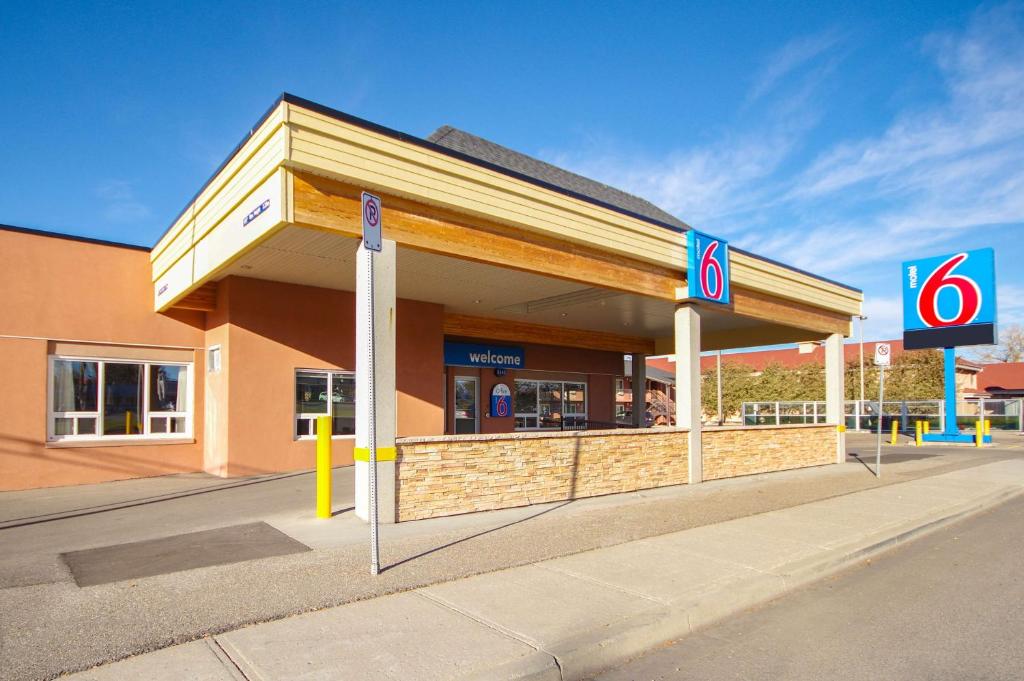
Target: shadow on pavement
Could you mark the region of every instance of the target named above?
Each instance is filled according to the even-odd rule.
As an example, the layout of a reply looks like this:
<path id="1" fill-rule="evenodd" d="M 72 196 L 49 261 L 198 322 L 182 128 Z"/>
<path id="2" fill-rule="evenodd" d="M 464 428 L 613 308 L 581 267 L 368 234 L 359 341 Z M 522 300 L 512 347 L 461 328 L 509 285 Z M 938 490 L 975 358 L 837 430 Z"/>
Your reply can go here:
<path id="1" fill-rule="evenodd" d="M 253 480 L 239 481 L 189 490 L 185 490 L 124 501 L 38 515 L 0 521 L 0 531 L 16 528 L 97 514 L 117 510 L 195 496 L 219 491 L 223 491 L 290 478 L 314 474 L 316 471 L 300 471 L 286 474 L 263 477 Z"/>
<path id="2" fill-rule="evenodd" d="M 495 527 L 459 539 L 406 558 L 389 565 L 382 568 L 382 573 L 410 562 L 455 546 L 463 543 L 537 518 L 546 514 L 562 508 L 572 503 L 575 500 L 570 499 L 550 508 L 538 512 L 532 515 Z"/>

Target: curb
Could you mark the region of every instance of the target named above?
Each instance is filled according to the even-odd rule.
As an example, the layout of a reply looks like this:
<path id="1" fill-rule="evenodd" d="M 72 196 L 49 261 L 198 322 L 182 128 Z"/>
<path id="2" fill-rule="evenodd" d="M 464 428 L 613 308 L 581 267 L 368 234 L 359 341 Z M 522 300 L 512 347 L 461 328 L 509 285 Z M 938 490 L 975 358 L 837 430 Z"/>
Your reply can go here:
<path id="1" fill-rule="evenodd" d="M 493 668 L 471 679 L 501 679 L 507 681 L 581 681 L 659 646 L 667 644 L 745 610 L 761 605 L 799 588 L 818 581 L 895 547 L 1000 504 L 1024 493 L 1024 487 L 1012 487 L 937 512 L 921 520 L 905 523 L 833 550 L 830 555 L 800 561 L 740 582 L 726 584 L 717 592 L 703 595 L 700 600 L 634 616 L 604 627 L 565 640 L 512 663 Z"/>

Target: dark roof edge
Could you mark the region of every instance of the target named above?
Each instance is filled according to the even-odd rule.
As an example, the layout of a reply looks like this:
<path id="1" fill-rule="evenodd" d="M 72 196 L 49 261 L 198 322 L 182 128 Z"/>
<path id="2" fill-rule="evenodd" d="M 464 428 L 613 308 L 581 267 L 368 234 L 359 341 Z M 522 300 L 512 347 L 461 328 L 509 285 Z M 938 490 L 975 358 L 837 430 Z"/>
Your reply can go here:
<path id="1" fill-rule="evenodd" d="M 679 228 L 594 199 L 482 160 L 477 158 L 431 142 L 419 137 L 390 128 L 288 93 L 282 93 L 251 128 L 247 134 L 236 146 L 187 203 L 157 240 L 157 243 L 164 238 L 188 208 L 209 185 L 213 180 L 238 153 L 244 145 L 282 101 L 300 106 L 332 118 L 443 154 L 450 157 L 457 158 L 481 167 L 560 193 L 675 232 L 683 232 Z"/>
<path id="2" fill-rule="evenodd" d="M 175 224 L 195 201 L 198 197 L 212 182 L 216 177 L 231 161 L 240 151 L 244 145 L 267 119 L 280 103 L 285 100 L 286 95 L 282 93 L 274 102 L 259 118 L 244 137 L 240 140 L 224 160 L 212 173 L 201 186 L 192 196 L 181 210 L 172 220 L 170 224 L 155 242 L 154 247 L 168 234 Z"/>
<path id="3" fill-rule="evenodd" d="M 624 209 L 508 169 L 503 167 L 431 142 L 419 137 L 393 129 L 292 94 L 283 92 L 255 123 L 222 163 L 218 166 L 172 221 L 155 243 L 160 242 L 189 207 L 235 156 L 281 102 L 298 105 L 329 117 L 452 157 L 465 161 L 555 192 L 581 200 L 677 233 L 683 233 L 687 230 Z M 859 293 L 861 290 L 750 252 L 734 249 L 747 255 Z"/>
<path id="4" fill-rule="evenodd" d="M 64 233 L 4 224 L 0 224 L 0 230 L 21 233 L 30 235 L 61 239 L 98 245 L 150 252 L 152 248 L 142 245 L 125 243 L 82 236 Z"/>
<path id="5" fill-rule="evenodd" d="M 346 122 L 455 158 L 462 160 L 558 193 L 578 199 L 593 205 L 597 205 L 621 214 L 679 233 L 685 231 L 677 227 L 567 189 L 458 151 L 410 134 L 402 132 L 284 92 L 282 96 L 283 101 L 310 109 L 327 116 Z"/>

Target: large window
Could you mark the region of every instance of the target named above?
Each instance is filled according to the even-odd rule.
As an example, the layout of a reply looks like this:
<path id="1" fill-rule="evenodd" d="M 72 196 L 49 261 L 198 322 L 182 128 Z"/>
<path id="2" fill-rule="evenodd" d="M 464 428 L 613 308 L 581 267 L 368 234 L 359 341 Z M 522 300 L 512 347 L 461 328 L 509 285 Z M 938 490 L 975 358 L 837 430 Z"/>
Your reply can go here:
<path id="1" fill-rule="evenodd" d="M 355 376 L 349 372 L 298 370 L 296 374 L 295 413 L 295 433 L 297 438 L 306 438 L 315 437 L 317 430 L 317 416 L 332 415 L 332 435 L 355 435 Z"/>
<path id="2" fill-rule="evenodd" d="M 50 378 L 48 390 L 48 439 L 52 441 L 66 440 L 154 438 L 187 438 L 192 436 L 191 364 L 164 362 L 143 362 L 130 360 L 91 359 L 54 356 L 50 358 Z"/>
<path id="3" fill-rule="evenodd" d="M 563 427 L 577 427 L 585 424 L 587 412 L 586 393 L 586 384 L 581 382 L 541 381 L 517 379 L 514 402 L 515 416 L 515 426 L 516 430 L 545 429 L 559 429 Z"/>

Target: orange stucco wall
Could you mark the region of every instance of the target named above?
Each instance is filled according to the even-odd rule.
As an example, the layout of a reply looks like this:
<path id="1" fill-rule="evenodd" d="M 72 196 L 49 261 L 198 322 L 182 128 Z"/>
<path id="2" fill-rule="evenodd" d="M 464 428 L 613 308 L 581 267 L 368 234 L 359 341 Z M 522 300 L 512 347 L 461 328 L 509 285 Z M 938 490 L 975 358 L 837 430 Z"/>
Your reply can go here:
<path id="1" fill-rule="evenodd" d="M 354 293 L 233 276 L 219 282 L 217 308 L 210 312 L 153 313 L 148 251 L 0 228 L 0 431 L 0 490 L 76 484 L 203 470 L 219 475 L 232 476 L 312 468 L 315 464 L 315 441 L 294 438 L 295 369 L 355 369 Z M 46 443 L 47 362 L 56 342 L 71 342 L 105 349 L 105 353 L 185 352 L 194 363 L 193 439 L 176 443 L 147 441 L 79 443 Z M 399 299 L 396 312 L 397 436 L 402 437 L 438 435 L 445 433 L 445 380 L 450 392 L 453 371 L 446 372 L 443 356 L 443 306 Z M 620 354 L 541 345 L 524 345 L 529 371 L 512 372 L 500 379 L 489 370 L 474 372 L 481 380 L 481 409 L 486 412 L 490 388 L 501 379 L 512 386 L 516 376 L 587 381 L 589 418 L 604 421 L 614 420 L 614 376 L 623 370 Z M 334 465 L 352 463 L 353 437 L 334 439 Z M 482 432 L 511 432 L 514 419 L 480 419 Z M 221 346 L 221 372 L 208 373 L 205 366 L 207 348 Z"/>
<path id="2" fill-rule="evenodd" d="M 95 482 L 202 469 L 203 395 L 200 385 L 196 387 L 195 441 L 183 444 L 143 444 L 62 447 L 46 444 L 46 388 L 48 340 L 62 340 L 93 343 L 105 346 L 124 344 L 163 347 L 202 348 L 204 341 L 204 317 L 202 313 L 155 314 L 152 309 L 149 256 L 145 251 L 0 229 L 0 374 L 3 378 L 0 393 L 0 489 L 5 490 Z M 195 352 L 196 372 L 202 373 L 202 352 Z"/>
<path id="3" fill-rule="evenodd" d="M 308 468 L 315 466 L 315 441 L 294 439 L 295 369 L 355 369 L 355 297 L 348 292 L 231 276 L 220 282 L 218 308 L 227 312 L 211 316 L 210 332 L 227 336 L 221 347 L 228 388 L 223 399 L 219 393 L 210 397 L 218 412 L 219 432 L 227 432 L 226 440 L 218 440 L 217 451 L 207 458 L 217 458 L 219 474 L 242 475 Z M 399 359 L 396 370 L 398 436 L 442 434 L 443 430 L 442 397 L 443 356 L 442 333 L 443 309 L 440 305 L 399 300 L 396 312 L 396 349 Z M 354 437 L 334 438 L 333 459 L 335 466 L 352 464 Z"/>

